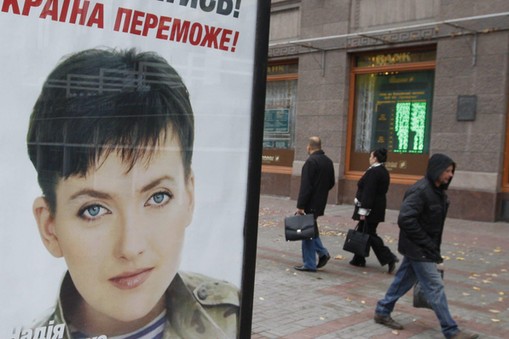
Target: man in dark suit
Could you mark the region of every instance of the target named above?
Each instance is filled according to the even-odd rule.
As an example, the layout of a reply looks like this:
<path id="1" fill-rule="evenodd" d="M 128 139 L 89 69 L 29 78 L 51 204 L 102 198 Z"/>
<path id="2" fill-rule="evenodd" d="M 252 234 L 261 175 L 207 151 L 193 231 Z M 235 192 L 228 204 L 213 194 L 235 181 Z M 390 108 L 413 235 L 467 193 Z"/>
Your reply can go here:
<path id="1" fill-rule="evenodd" d="M 302 247 L 303 265 L 293 267 L 298 271 L 316 272 L 317 268 L 321 268 L 327 263 L 330 258 L 329 252 L 323 245 L 319 236 L 318 226 L 316 220 L 318 217 L 323 215 L 327 201 L 329 190 L 335 185 L 335 177 L 333 163 L 331 159 L 327 157 L 321 147 L 321 140 L 317 135 L 309 138 L 307 149 L 309 156 L 302 169 L 300 189 L 297 204 L 297 214 L 307 214 L 312 213 L 315 217 L 316 235 L 313 239 L 302 240 Z M 316 259 L 317 253 L 319 259 L 317 264 Z"/>

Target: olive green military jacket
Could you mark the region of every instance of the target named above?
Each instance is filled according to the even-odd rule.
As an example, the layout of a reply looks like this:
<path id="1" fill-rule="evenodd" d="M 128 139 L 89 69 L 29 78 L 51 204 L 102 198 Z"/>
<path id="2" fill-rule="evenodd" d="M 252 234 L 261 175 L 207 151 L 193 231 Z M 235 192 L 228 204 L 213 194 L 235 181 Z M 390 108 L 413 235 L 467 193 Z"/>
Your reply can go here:
<path id="1" fill-rule="evenodd" d="M 233 285 L 225 281 L 221 281 L 196 273 L 186 273 L 180 272 L 175 277 L 166 292 L 167 320 L 165 326 L 163 339 L 173 338 L 204 338 L 211 339 L 236 338 L 238 334 L 239 290 Z M 52 315 L 39 326 L 39 329 L 53 334 L 47 338 L 53 338 L 71 339 L 70 330 L 65 321 L 64 307 L 65 301 L 65 295 L 75 288 L 68 272 L 67 272 L 62 283 L 59 300 Z M 107 336 L 100 336 L 97 338 L 107 338 Z"/>

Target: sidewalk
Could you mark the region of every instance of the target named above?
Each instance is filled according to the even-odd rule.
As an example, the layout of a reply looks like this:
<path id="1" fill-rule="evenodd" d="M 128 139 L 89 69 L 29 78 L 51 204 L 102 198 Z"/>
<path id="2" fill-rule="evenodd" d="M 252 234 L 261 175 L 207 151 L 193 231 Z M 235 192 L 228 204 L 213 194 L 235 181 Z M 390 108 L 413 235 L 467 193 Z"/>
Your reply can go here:
<path id="1" fill-rule="evenodd" d="M 348 264 L 351 254 L 342 250 L 345 234 L 355 224 L 351 217 L 353 205 L 328 205 L 324 216 L 318 219 L 322 240 L 332 257 L 328 264 L 316 273 L 294 271 L 293 266 L 302 264 L 300 242 L 288 242 L 284 241 L 283 218 L 294 213 L 296 202 L 287 198 L 262 196 L 260 202 L 259 225 L 252 330 L 252 339 L 275 338 L 303 339 L 308 338 L 442 338 L 438 322 L 431 310 L 413 308 L 411 291 L 399 301 L 392 316 L 406 327 L 401 331 L 396 331 L 374 323 L 373 313 L 376 302 L 383 296 L 394 276 L 387 274 L 387 267 L 381 267 L 372 253 L 365 268 L 357 268 Z M 502 222 L 490 223 L 447 219 L 442 248 L 444 262 L 446 291 L 451 312 L 460 327 L 479 333 L 482 338 L 509 338 L 509 223 Z M 385 223 L 379 225 L 378 232 L 393 252 L 397 254 L 398 227 L 396 223 L 398 211 L 388 210 Z"/>

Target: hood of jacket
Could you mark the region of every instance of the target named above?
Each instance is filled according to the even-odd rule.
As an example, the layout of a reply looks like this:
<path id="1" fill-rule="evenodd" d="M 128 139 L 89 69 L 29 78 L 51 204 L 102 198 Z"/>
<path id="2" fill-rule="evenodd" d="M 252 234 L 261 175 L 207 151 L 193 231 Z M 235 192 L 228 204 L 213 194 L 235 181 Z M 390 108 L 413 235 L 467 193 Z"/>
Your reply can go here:
<path id="1" fill-rule="evenodd" d="M 432 155 L 428 162 L 426 173 L 426 178 L 434 184 L 444 171 L 451 165 L 453 166 L 453 173 L 454 173 L 456 166 L 455 162 L 451 158 L 444 154 L 438 153 Z M 439 187 L 442 189 L 447 190 L 452 180 L 452 177 L 447 184 L 443 184 Z"/>

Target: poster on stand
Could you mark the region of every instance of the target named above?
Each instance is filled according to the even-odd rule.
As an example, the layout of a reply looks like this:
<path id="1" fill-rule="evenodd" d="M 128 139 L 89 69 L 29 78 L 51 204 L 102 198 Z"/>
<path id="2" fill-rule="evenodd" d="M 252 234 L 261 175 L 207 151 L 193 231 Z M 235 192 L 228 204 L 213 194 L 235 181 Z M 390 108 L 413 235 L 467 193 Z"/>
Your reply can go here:
<path id="1" fill-rule="evenodd" d="M 3 273 L 0 282 L 0 337 L 20 339 L 43 338 L 139 338 L 148 333 L 150 338 L 236 338 L 250 330 L 255 252 L 256 232 L 261 154 L 264 88 L 269 1 L 241 0 L 0 0 L 0 103 L 1 204 L 0 265 Z"/>

